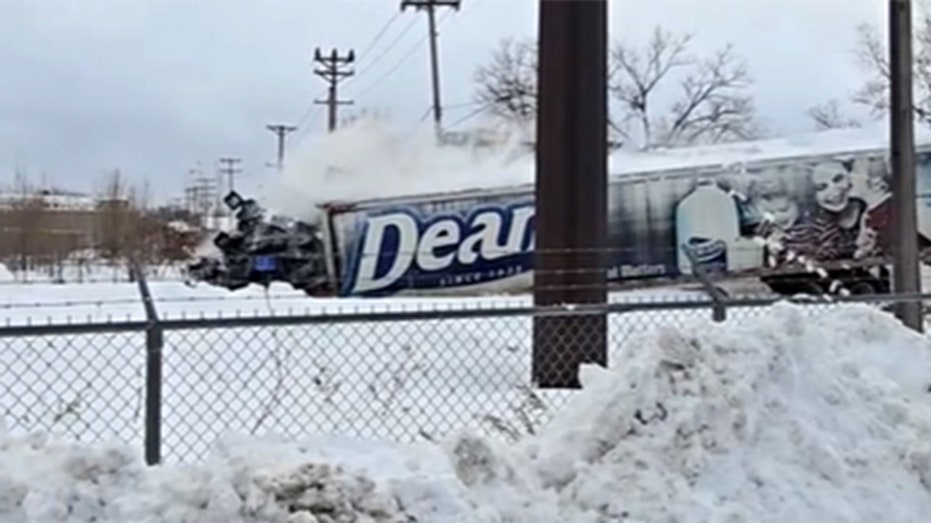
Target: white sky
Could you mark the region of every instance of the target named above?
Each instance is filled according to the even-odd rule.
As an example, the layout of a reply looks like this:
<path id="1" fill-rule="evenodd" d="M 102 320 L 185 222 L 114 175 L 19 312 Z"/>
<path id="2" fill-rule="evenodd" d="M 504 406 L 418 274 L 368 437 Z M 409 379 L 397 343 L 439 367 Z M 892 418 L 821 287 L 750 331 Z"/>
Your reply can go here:
<path id="1" fill-rule="evenodd" d="M 400 10 L 398 0 L 0 0 L 0 183 L 11 179 L 16 166 L 25 166 L 33 176 L 76 189 L 89 190 L 106 169 L 117 167 L 137 179 L 147 178 L 160 197 L 179 193 L 188 170 L 199 162 L 212 171 L 219 156 L 242 156 L 244 170 L 254 179 L 268 175 L 266 164 L 275 157 L 275 137 L 263 127 L 268 123 L 303 123 L 293 142 L 322 131 L 326 116 L 321 106 L 308 111 L 326 84 L 311 73 L 313 47 L 365 50 L 374 37 Z M 868 22 L 885 27 L 885 0 L 610 0 L 610 38 L 641 44 L 656 24 L 677 32 L 695 32 L 694 51 L 709 51 L 731 42 L 750 65 L 758 111 L 772 132 L 789 133 L 811 130 L 805 108 L 833 97 L 846 99 L 863 78 L 851 54 L 857 23 Z M 400 121 L 413 125 L 421 120 L 430 105 L 427 45 L 421 44 L 426 34 L 426 16 L 409 9 L 396 18 L 373 51 L 358 57 L 356 78 L 346 84 L 342 94 L 357 101 L 344 115 L 365 107 L 389 111 Z M 455 106 L 472 101 L 474 69 L 504 36 L 531 37 L 536 33 L 537 0 L 462 0 L 462 10 L 448 14 L 440 28 L 441 78 L 444 105 Z M 452 123 L 473 111 L 469 106 L 449 108 L 445 122 Z M 398 43 L 376 60 L 395 39 Z"/>

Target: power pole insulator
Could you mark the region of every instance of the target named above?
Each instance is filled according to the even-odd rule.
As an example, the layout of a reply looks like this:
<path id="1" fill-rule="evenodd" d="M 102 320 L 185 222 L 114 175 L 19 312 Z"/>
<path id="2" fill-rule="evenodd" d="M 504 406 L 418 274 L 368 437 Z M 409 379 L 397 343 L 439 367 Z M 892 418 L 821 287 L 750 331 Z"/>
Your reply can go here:
<path id="1" fill-rule="evenodd" d="M 411 8 L 427 13 L 430 45 L 430 55 L 434 121 L 436 134 L 438 139 L 442 137 L 442 110 L 440 92 L 438 48 L 437 40 L 438 34 L 436 29 L 435 10 L 440 7 L 448 7 L 459 11 L 461 0 L 401 0 L 401 11 Z"/>
<path id="2" fill-rule="evenodd" d="M 324 79 L 328 84 L 328 96 L 326 100 L 315 100 L 314 104 L 323 104 L 328 106 L 328 131 L 333 132 L 337 126 L 337 108 L 341 105 L 353 105 L 351 100 L 339 100 L 338 95 L 338 84 L 343 80 L 353 75 L 352 65 L 355 61 L 354 50 L 349 50 L 346 56 L 341 56 L 335 48 L 326 56 L 318 46 L 314 53 L 314 60 L 320 67 L 314 70 L 314 74 Z"/>

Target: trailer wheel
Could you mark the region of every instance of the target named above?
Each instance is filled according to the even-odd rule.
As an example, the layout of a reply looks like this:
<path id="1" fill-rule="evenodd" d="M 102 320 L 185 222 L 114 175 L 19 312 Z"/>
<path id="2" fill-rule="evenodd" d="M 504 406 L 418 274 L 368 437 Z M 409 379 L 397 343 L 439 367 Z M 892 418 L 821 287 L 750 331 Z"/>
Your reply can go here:
<path id="1" fill-rule="evenodd" d="M 876 294 L 876 289 L 872 283 L 867 281 L 857 281 L 850 285 L 848 289 L 852 295 L 872 295 Z"/>
<path id="2" fill-rule="evenodd" d="M 888 292 L 888 281 L 874 275 L 868 270 L 859 269 L 851 271 L 838 277 L 847 289 L 853 295 L 876 295 Z"/>
<path id="3" fill-rule="evenodd" d="M 762 282 L 769 287 L 772 292 L 781 296 L 794 296 L 801 295 L 820 296 L 826 294 L 826 289 L 821 286 L 817 279 L 809 275 L 803 274 L 784 274 L 786 275 L 771 276 L 762 278 Z"/>

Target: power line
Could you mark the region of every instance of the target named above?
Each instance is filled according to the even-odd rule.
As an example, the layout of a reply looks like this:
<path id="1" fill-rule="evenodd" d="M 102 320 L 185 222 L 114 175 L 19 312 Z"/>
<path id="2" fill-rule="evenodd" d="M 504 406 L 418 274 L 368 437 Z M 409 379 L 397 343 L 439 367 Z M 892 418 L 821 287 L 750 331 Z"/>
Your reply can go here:
<path id="1" fill-rule="evenodd" d="M 355 60 L 354 50 L 350 50 L 346 56 L 340 56 L 335 48 L 330 55 L 323 55 L 319 48 L 315 48 L 314 61 L 322 66 L 313 72 L 329 83 L 327 100 L 315 100 L 314 104 L 325 104 L 328 108 L 328 131 L 332 132 L 336 129 L 337 121 L 337 109 L 339 105 L 353 105 L 352 101 L 338 99 L 337 89 L 339 82 L 346 78 L 351 77 L 354 73 L 351 67 Z"/>
<path id="2" fill-rule="evenodd" d="M 343 80 L 343 86 L 347 87 L 360 77 L 373 70 L 378 63 L 394 48 L 413 27 L 416 23 L 416 19 L 412 19 L 390 43 L 382 48 L 381 52 L 371 61 L 366 60 L 366 64 L 362 70 Z M 427 39 L 430 35 L 425 35 L 397 62 L 389 69 L 368 85 L 357 94 L 356 98 L 368 93 L 384 80 L 391 76 L 412 57 Z M 316 100 L 327 94 L 328 89 L 324 89 L 314 97 L 315 102 L 310 105 L 298 120 L 297 126 L 300 131 L 290 147 L 298 146 L 311 130 L 304 124 L 316 115 L 320 105 Z M 358 53 L 357 57 L 362 60 L 372 51 L 377 43 L 387 34 L 389 30 L 403 13 L 399 11 L 387 21 L 371 40 L 363 52 Z M 437 26 L 442 25 L 450 12 L 445 12 L 437 22 Z M 429 112 L 433 108 L 428 108 L 427 117 Z"/>
<path id="3" fill-rule="evenodd" d="M 411 30 L 417 21 L 413 19 L 388 45 L 383 48 L 381 53 L 364 67 L 362 69 L 354 78 L 349 79 L 346 83 L 347 85 L 351 83 L 356 79 L 371 71 L 374 66 L 384 58 L 387 54 L 392 49 L 402 40 L 403 36 Z"/>
<path id="4" fill-rule="evenodd" d="M 375 45 L 393 24 L 396 21 L 400 18 L 402 12 L 396 12 L 376 34 L 374 38 L 369 43 L 359 55 L 360 60 L 367 55 L 373 49 Z"/>
<path id="5" fill-rule="evenodd" d="M 428 106 L 425 111 L 421 118 L 419 120 L 421 123 L 428 118 L 431 112 L 432 108 L 433 107 Z"/>
<path id="6" fill-rule="evenodd" d="M 309 120 L 311 116 L 315 114 L 319 108 L 319 104 L 312 103 L 298 120 L 296 126 L 301 129 L 304 128 L 304 124 Z M 319 92 L 315 97 L 314 95 L 314 100 L 318 99 L 328 93 L 326 88 Z"/>
<path id="7" fill-rule="evenodd" d="M 482 113 L 490 107 L 490 104 L 483 104 L 463 117 L 455 121 L 447 127 L 453 128 L 469 120 Z"/>
<path id="8" fill-rule="evenodd" d="M 401 7 L 402 11 L 409 7 L 413 8 L 417 11 L 423 11 L 427 14 L 428 24 L 428 36 L 430 40 L 430 56 L 434 120 L 437 136 L 442 135 L 442 111 L 440 90 L 438 48 L 438 37 L 435 13 L 439 7 L 448 7 L 458 11 L 460 7 L 460 0 L 401 0 Z"/>
<path id="9" fill-rule="evenodd" d="M 370 92 L 383 81 L 391 76 L 413 56 L 427 40 L 430 35 L 423 35 L 414 46 L 409 49 L 394 66 L 387 70 L 375 80 L 366 85 L 367 86 L 356 93 L 355 98 L 361 98 Z M 447 12 L 438 20 L 437 25 L 441 25 L 445 20 L 449 13 Z"/>
<path id="10" fill-rule="evenodd" d="M 398 62 L 386 71 L 360 91 L 356 93 L 355 97 L 360 98 L 369 93 L 383 81 L 392 75 L 412 57 L 416 53 L 426 40 L 426 35 L 420 39 L 416 45 L 411 48 L 408 52 L 404 54 Z"/>
<path id="11" fill-rule="evenodd" d="M 357 55 L 360 59 L 368 55 L 381 38 L 386 34 L 391 27 L 400 17 L 401 13 L 398 12 L 388 20 L 376 34 L 362 52 Z M 299 119 L 296 125 L 301 130 L 294 145 L 299 144 L 309 131 L 304 125 L 313 116 L 315 116 L 321 104 L 312 103 L 305 111 Z M 350 19 L 354 18 L 359 12 L 364 4 L 360 2 L 355 5 L 351 13 Z M 327 94 L 328 89 L 323 89 L 314 97 L 314 101 Z M 353 80 L 356 76 L 354 76 L 346 79 L 345 83 L 347 84 Z"/>
<path id="12" fill-rule="evenodd" d="M 475 101 L 469 101 L 467 102 L 463 102 L 455 104 L 448 104 L 444 105 L 444 109 L 447 110 L 459 109 L 468 107 L 472 107 L 481 104 L 481 102 Z"/>

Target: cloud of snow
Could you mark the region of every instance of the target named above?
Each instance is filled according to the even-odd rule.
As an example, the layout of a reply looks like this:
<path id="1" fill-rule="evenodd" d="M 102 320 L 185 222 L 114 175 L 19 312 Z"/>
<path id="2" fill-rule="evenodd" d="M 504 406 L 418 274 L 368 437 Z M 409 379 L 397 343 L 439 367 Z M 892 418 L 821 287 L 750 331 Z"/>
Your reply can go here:
<path id="1" fill-rule="evenodd" d="M 516 128 L 486 126 L 497 143 L 496 147 L 437 146 L 431 126 L 425 126 L 412 130 L 395 125 L 386 118 L 366 116 L 331 133 L 315 137 L 288 154 L 284 172 L 265 187 L 260 199 L 275 212 L 303 219 L 316 218 L 318 211 L 315 206 L 323 202 L 425 194 L 532 183 L 534 179 L 534 156 L 521 143 L 528 135 Z M 622 150 L 611 154 L 608 159 L 610 174 L 621 174 L 703 167 L 729 168 L 748 162 L 826 154 L 881 149 L 887 145 L 888 126 L 876 125 L 852 129 L 840 129 L 746 142 L 657 150 L 645 152 Z M 931 139 L 931 132 L 917 130 L 919 142 Z"/>
<path id="2" fill-rule="evenodd" d="M 664 326 L 650 334 L 626 341 L 613 361 L 624 362 L 613 369 L 585 367 L 582 391 L 537 434 L 511 445 L 464 431 L 435 444 L 395 445 L 323 437 L 301 443 L 276 440 L 231 439 L 221 442 L 206 463 L 145 468 L 135 453 L 112 447 L 67 445 L 36 436 L 0 436 L 0 522 L 74 521 L 192 521 L 324 523 L 355 521 L 374 523 L 501 523 L 711 522 L 860 521 L 923 521 L 931 509 L 931 417 L 928 386 L 931 381 L 931 348 L 928 338 L 905 329 L 888 314 L 863 306 L 836 306 L 828 311 L 781 304 L 756 317 L 716 324 L 697 320 L 685 326 Z"/>
<path id="3" fill-rule="evenodd" d="M 507 135 L 497 136 L 501 143 L 491 148 L 469 146 L 437 145 L 431 128 L 423 127 L 415 130 L 403 129 L 382 118 L 364 117 L 334 132 L 316 138 L 289 154 L 284 172 L 265 189 L 262 199 L 274 212 L 302 219 L 316 218 L 316 205 L 326 202 L 482 188 L 492 185 L 532 182 L 532 155 L 521 151 L 516 138 Z"/>

